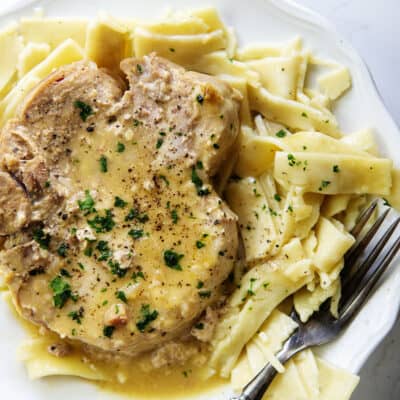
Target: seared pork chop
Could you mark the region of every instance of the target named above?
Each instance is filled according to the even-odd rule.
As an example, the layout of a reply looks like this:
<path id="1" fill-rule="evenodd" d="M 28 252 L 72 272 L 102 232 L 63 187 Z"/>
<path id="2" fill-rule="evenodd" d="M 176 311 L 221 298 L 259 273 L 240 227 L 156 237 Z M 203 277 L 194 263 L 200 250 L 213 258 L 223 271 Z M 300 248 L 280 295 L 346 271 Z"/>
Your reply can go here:
<path id="1" fill-rule="evenodd" d="M 125 59 L 120 66 L 128 81 L 128 88 L 91 62 L 80 62 L 59 69 L 38 85 L 26 99 L 17 116 L 4 127 L 0 140 L 0 233 L 3 237 L 0 266 L 4 273 L 15 303 L 22 316 L 57 333 L 60 337 L 78 341 L 98 349 L 130 355 L 151 349 L 188 332 L 197 318 L 218 296 L 220 286 L 230 273 L 237 253 L 238 239 L 235 216 L 213 190 L 211 178 L 229 154 L 238 132 L 239 97 L 231 88 L 216 78 L 188 71 L 152 54 L 142 59 Z"/>

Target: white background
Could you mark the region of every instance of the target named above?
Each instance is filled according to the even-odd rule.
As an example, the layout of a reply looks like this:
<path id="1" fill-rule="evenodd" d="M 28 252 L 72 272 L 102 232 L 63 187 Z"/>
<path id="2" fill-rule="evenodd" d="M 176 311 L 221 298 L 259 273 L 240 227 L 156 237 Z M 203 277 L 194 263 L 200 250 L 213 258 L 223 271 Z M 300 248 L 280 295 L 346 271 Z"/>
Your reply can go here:
<path id="1" fill-rule="evenodd" d="M 300 3 L 324 15 L 334 23 L 339 31 L 348 39 L 359 52 L 369 67 L 385 103 L 396 122 L 400 124 L 400 27 L 400 0 L 296 0 Z M 400 400 L 400 320 L 392 332 L 373 355 L 361 372 L 361 383 L 352 400 Z M 27 0 L 0 0 L 0 13 L 15 4 L 27 2 Z"/>
<path id="2" fill-rule="evenodd" d="M 347 38 L 358 51 L 367 64 L 377 85 L 383 100 L 395 121 L 400 124 L 400 16 L 400 0 L 297 0 L 297 2 L 320 13 L 332 21 L 336 26 L 339 32 Z M 361 383 L 352 400 L 400 400 L 400 319 L 392 332 L 373 355 L 361 372 Z"/>

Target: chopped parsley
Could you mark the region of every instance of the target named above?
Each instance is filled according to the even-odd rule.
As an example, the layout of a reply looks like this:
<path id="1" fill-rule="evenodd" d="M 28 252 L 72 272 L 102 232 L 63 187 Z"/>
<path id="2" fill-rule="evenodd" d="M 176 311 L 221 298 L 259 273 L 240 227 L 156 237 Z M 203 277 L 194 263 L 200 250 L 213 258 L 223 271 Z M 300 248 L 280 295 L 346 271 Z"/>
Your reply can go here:
<path id="1" fill-rule="evenodd" d="M 278 202 L 282 201 L 281 200 L 281 196 L 280 195 L 276 193 L 274 196 L 274 199 Z"/>
<path id="2" fill-rule="evenodd" d="M 175 52 L 175 49 L 173 48 L 169 48 L 170 53 L 171 52 Z"/>
<path id="3" fill-rule="evenodd" d="M 124 291 L 118 290 L 115 294 L 117 299 L 118 299 L 124 302 L 125 303 L 127 303 L 127 299 L 126 295 Z"/>
<path id="4" fill-rule="evenodd" d="M 199 280 L 196 287 L 198 289 L 200 289 L 204 287 L 204 282 Z"/>
<path id="5" fill-rule="evenodd" d="M 44 232 L 42 228 L 38 228 L 33 230 L 33 238 L 39 245 L 42 249 L 46 249 L 46 251 L 49 247 L 51 239 L 51 236 L 47 233 L 48 234 L 44 233 Z"/>
<path id="6" fill-rule="evenodd" d="M 293 166 L 297 165 L 297 163 L 296 159 L 293 154 L 289 154 L 287 155 L 288 161 L 289 166 Z"/>
<path id="7" fill-rule="evenodd" d="M 57 250 L 57 253 L 62 257 L 67 257 L 67 253 L 69 248 L 69 246 L 68 244 L 63 242 L 64 243 L 61 243 Z"/>
<path id="8" fill-rule="evenodd" d="M 138 127 L 138 126 L 143 124 L 142 121 L 135 119 L 134 118 L 133 123 L 134 127 Z"/>
<path id="9" fill-rule="evenodd" d="M 115 221 L 113 220 L 113 216 L 111 210 L 106 209 L 108 210 L 105 210 L 105 216 L 96 215 L 92 220 L 87 220 L 88 223 L 90 227 L 94 229 L 96 233 L 102 233 L 111 231 L 115 225 Z"/>
<path id="10" fill-rule="evenodd" d="M 81 270 L 85 270 L 85 266 L 80 262 L 78 262 L 78 265 Z"/>
<path id="11" fill-rule="evenodd" d="M 104 173 L 108 172 L 108 165 L 107 158 L 103 155 L 102 154 L 99 160 L 100 165 L 100 169 L 103 174 Z"/>
<path id="12" fill-rule="evenodd" d="M 175 209 L 171 211 L 171 217 L 173 224 L 177 224 L 177 223 L 179 219 L 178 213 L 176 209 Z"/>
<path id="13" fill-rule="evenodd" d="M 128 203 L 121 198 L 117 196 L 115 197 L 114 206 L 120 208 L 124 208 L 127 204 Z"/>
<path id="14" fill-rule="evenodd" d="M 90 194 L 89 190 L 85 190 L 85 199 L 83 200 L 78 200 L 78 204 L 81 211 L 84 211 L 84 215 L 87 215 L 91 213 L 96 212 L 94 205 L 95 204 L 94 200 Z"/>
<path id="15" fill-rule="evenodd" d="M 136 271 L 138 272 L 133 272 L 132 277 L 132 278 L 135 282 L 135 284 L 140 277 L 142 279 L 145 280 L 145 277 L 143 272 L 141 271 Z"/>
<path id="16" fill-rule="evenodd" d="M 209 290 L 201 290 L 203 291 L 199 291 L 198 294 L 201 298 L 210 298 L 211 294 L 211 291 Z"/>
<path id="17" fill-rule="evenodd" d="M 285 137 L 287 133 L 282 129 L 278 131 L 278 133 L 277 131 L 275 135 L 280 138 L 281 138 Z"/>
<path id="18" fill-rule="evenodd" d="M 218 143 L 214 143 L 213 146 L 214 149 L 219 149 L 220 147 Z"/>
<path id="19" fill-rule="evenodd" d="M 196 164 L 196 168 L 200 170 L 202 170 L 204 167 L 202 161 L 197 161 Z"/>
<path id="20" fill-rule="evenodd" d="M 304 112 L 302 112 L 301 116 L 307 118 L 308 118 L 308 115 Z"/>
<path id="21" fill-rule="evenodd" d="M 163 140 L 162 138 L 158 138 L 156 145 L 156 148 L 159 149 L 160 149 L 163 144 Z"/>
<path id="22" fill-rule="evenodd" d="M 136 326 L 140 332 L 144 332 L 148 325 L 155 320 L 156 320 L 159 314 L 156 310 L 151 311 L 150 306 L 149 304 L 142 304 L 141 311 L 140 309 L 141 317 L 138 321 L 137 320 Z"/>
<path id="23" fill-rule="evenodd" d="M 49 285 L 53 292 L 53 298 L 54 306 L 61 309 L 69 299 L 77 300 L 72 294 L 71 287 L 68 282 L 65 281 L 61 276 L 57 276 L 51 281 Z"/>
<path id="24" fill-rule="evenodd" d="M 108 242 L 102 240 L 97 243 L 96 248 L 100 253 L 100 256 L 96 259 L 99 261 L 106 261 L 112 256 L 112 252 L 109 247 L 108 244 Z"/>
<path id="25" fill-rule="evenodd" d="M 204 328 L 204 323 L 200 322 L 194 325 L 195 329 L 199 330 L 203 330 Z"/>
<path id="26" fill-rule="evenodd" d="M 181 271 L 182 269 L 181 265 L 179 264 L 180 260 L 185 256 L 182 254 L 180 254 L 170 249 L 165 251 L 164 252 L 163 256 L 166 266 L 170 268 Z"/>
<path id="27" fill-rule="evenodd" d="M 205 243 L 199 240 L 197 240 L 196 243 L 196 247 L 199 249 L 203 248 L 204 246 L 205 248 Z"/>
<path id="28" fill-rule="evenodd" d="M 80 307 L 79 310 L 75 311 L 72 311 L 68 313 L 68 317 L 69 317 L 74 321 L 75 321 L 79 324 L 81 324 L 81 321 L 84 316 L 84 308 L 82 307 Z"/>
<path id="29" fill-rule="evenodd" d="M 125 221 L 131 221 L 136 220 L 142 223 L 144 223 L 148 221 L 149 219 L 148 215 L 144 213 L 140 213 L 138 209 L 131 208 L 125 218 Z"/>
<path id="30" fill-rule="evenodd" d="M 159 178 L 163 180 L 168 187 L 170 184 L 170 183 L 166 176 L 164 175 L 159 175 Z"/>
<path id="31" fill-rule="evenodd" d="M 339 173 L 340 171 L 340 169 L 338 165 L 334 165 L 332 169 L 334 173 Z"/>
<path id="32" fill-rule="evenodd" d="M 115 326 L 104 326 L 103 331 L 103 335 L 108 338 L 111 338 L 114 332 L 115 328 Z"/>
<path id="33" fill-rule="evenodd" d="M 109 260 L 108 263 L 111 269 L 111 273 L 114 275 L 116 275 L 120 278 L 124 277 L 126 275 L 127 271 L 127 269 L 121 268 L 119 263 L 118 262 L 114 262 L 111 260 Z"/>
<path id="34" fill-rule="evenodd" d="M 137 64 L 136 67 L 137 70 L 140 74 L 143 73 L 143 68 L 141 64 Z"/>
<path id="35" fill-rule="evenodd" d="M 203 95 L 199 94 L 196 96 L 196 98 L 197 102 L 202 105 L 204 101 L 204 99 Z"/>
<path id="36" fill-rule="evenodd" d="M 253 296 L 255 295 L 254 288 L 253 289 L 254 282 L 258 279 L 254 278 L 251 278 L 250 280 L 250 284 L 248 289 L 247 292 L 248 295 Z"/>
<path id="37" fill-rule="evenodd" d="M 144 233 L 143 229 L 131 229 L 128 233 L 128 235 L 132 237 L 134 239 L 138 239 L 142 237 L 143 237 Z"/>
<path id="38" fill-rule="evenodd" d="M 90 115 L 94 114 L 93 110 L 91 106 L 79 100 L 76 100 L 74 103 L 74 107 L 80 110 L 80 114 L 79 114 L 83 122 L 84 121 L 85 122 Z"/>
<path id="39" fill-rule="evenodd" d="M 320 188 L 319 186 L 318 190 L 321 191 L 326 188 L 331 184 L 331 182 L 326 180 L 322 180 L 321 183 Z"/>
<path id="40" fill-rule="evenodd" d="M 63 276 L 70 278 L 72 277 L 71 275 L 66 269 L 62 268 L 60 271 L 60 274 Z"/>
<path id="41" fill-rule="evenodd" d="M 392 207 L 388 200 L 384 198 L 383 197 L 383 202 L 384 200 L 383 205 L 385 206 Z"/>
<path id="42" fill-rule="evenodd" d="M 125 145 L 123 143 L 119 142 L 117 144 L 117 152 L 120 153 L 124 152 L 125 150 Z"/>
<path id="43" fill-rule="evenodd" d="M 195 185 L 197 192 L 198 195 L 201 196 L 205 196 L 209 194 L 210 194 L 210 190 L 206 187 L 203 186 L 203 182 L 201 178 L 198 176 L 195 165 L 192 168 L 191 180 L 194 185 Z"/>

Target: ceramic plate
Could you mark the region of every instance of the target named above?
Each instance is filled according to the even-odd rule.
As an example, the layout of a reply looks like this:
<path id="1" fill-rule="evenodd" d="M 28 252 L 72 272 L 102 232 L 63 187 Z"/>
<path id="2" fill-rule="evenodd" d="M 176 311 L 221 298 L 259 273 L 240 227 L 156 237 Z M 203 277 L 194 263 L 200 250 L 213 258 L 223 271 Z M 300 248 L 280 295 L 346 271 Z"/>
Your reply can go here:
<path id="1" fill-rule="evenodd" d="M 31 15 L 34 7 L 42 7 L 49 16 L 81 16 L 94 17 L 101 9 L 116 16 L 153 18 L 163 14 L 168 6 L 177 9 L 197 8 L 211 5 L 217 7 L 226 23 L 235 27 L 241 45 L 252 42 L 282 42 L 292 38 L 296 35 L 303 37 L 305 45 L 318 55 L 333 59 L 348 66 L 352 72 L 353 82 L 353 89 L 341 99 L 335 110 L 344 132 L 350 132 L 370 126 L 375 130 L 383 154 L 393 159 L 399 167 L 400 133 L 384 106 L 381 100 L 366 66 L 349 44 L 343 40 L 330 23 L 320 16 L 287 0 L 254 0 L 247 2 L 240 0 L 148 0 L 142 1 L 110 0 L 42 0 L 37 1 L 21 0 L 15 2 L 20 8 L 0 17 L 0 25 L 24 15 Z M 399 263 L 395 263 L 369 301 L 357 318 L 341 337 L 333 343 L 318 350 L 319 354 L 338 366 L 357 373 L 372 352 L 391 328 L 396 318 L 400 303 L 400 270 Z M 64 378 L 53 378 L 29 382 L 22 363 L 16 359 L 16 350 L 24 336 L 24 332 L 12 315 L 4 302 L 0 300 L 0 381 L 1 395 L 16 400 L 30 400 L 111 399 L 118 398 L 99 391 L 94 385 L 74 379 Z M 231 390 L 227 387 L 195 397 L 189 395 L 185 397 L 199 400 L 227 400 Z"/>

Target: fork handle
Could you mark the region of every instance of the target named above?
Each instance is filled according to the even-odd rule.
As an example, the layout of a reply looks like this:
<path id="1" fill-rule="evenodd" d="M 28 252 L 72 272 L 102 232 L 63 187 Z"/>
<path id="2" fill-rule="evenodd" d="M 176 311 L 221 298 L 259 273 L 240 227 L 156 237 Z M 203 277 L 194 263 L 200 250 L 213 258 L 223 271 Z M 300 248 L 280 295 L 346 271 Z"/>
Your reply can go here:
<path id="1" fill-rule="evenodd" d="M 279 373 L 269 362 L 244 388 L 240 396 L 238 397 L 233 397 L 229 400 L 262 400 L 263 396 L 277 374 Z M 287 340 L 280 352 L 276 354 L 277 359 L 283 364 L 284 364 L 296 354 L 305 348 L 304 344 L 298 341 L 298 336 L 295 334 Z"/>

